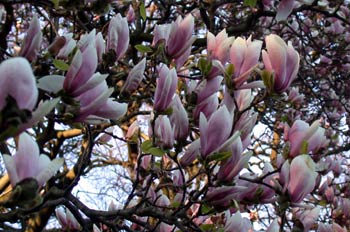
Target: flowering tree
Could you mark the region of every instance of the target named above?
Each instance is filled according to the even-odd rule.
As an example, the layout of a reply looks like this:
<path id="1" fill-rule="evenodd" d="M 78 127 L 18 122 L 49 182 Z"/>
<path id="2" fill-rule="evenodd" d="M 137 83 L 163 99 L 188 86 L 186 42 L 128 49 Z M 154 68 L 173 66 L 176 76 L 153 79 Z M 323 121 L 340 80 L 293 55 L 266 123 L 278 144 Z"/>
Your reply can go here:
<path id="1" fill-rule="evenodd" d="M 0 228 L 7 231 L 242 231 L 350 231 L 349 125 L 350 57 L 350 1 L 304 0 L 184 1 L 28 1 L 0 0 L 0 87 L 0 151 L 2 155 L 0 187 Z"/>

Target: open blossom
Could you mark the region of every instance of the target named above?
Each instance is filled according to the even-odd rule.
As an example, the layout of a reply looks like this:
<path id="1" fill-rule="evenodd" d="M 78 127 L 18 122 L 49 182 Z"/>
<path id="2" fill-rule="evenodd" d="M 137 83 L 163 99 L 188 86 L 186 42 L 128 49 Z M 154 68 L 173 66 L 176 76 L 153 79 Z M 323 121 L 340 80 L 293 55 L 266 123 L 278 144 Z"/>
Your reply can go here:
<path id="1" fill-rule="evenodd" d="M 84 51 L 77 50 L 74 56 L 71 64 L 64 80 L 63 87 L 70 95 L 74 96 L 78 96 L 82 93 L 86 91 L 88 86 L 87 82 L 91 80 L 94 73 L 97 67 L 97 54 L 95 46 L 93 45 L 95 41 L 90 41 L 90 44 L 86 47 Z"/>
<path id="2" fill-rule="evenodd" d="M 258 62 L 262 45 L 262 41 L 256 40 L 251 42 L 251 36 L 246 40 L 240 37 L 236 38 L 233 43 L 230 49 L 230 61 L 234 66 L 234 74 L 233 78 L 236 87 L 241 86 L 247 79 L 250 70 L 259 63 Z"/>
<path id="3" fill-rule="evenodd" d="M 284 186 L 284 192 L 287 187 L 289 197 L 292 202 L 297 203 L 301 202 L 315 187 L 317 174 L 315 170 L 316 170 L 316 166 L 314 162 L 309 155 L 299 155 L 292 160 L 291 164 L 287 161 L 283 164 L 280 175 L 280 181 Z"/>
<path id="4" fill-rule="evenodd" d="M 116 59 L 119 60 L 125 53 L 128 48 L 130 39 L 129 36 L 129 30 L 128 26 L 127 19 L 126 17 L 122 17 L 119 13 L 117 15 L 112 18 L 109 24 L 107 38 L 107 48 L 106 46 L 107 51 L 112 50 L 114 51 L 116 55 Z"/>
<path id="5" fill-rule="evenodd" d="M 307 144 L 307 150 L 303 152 L 317 152 L 321 148 L 327 146 L 328 142 L 324 134 L 325 133 L 325 129 L 319 126 L 319 121 L 316 121 L 310 126 L 305 122 L 301 120 L 296 120 L 290 129 L 288 125 L 285 125 L 284 132 L 285 140 L 290 142 L 290 151 L 289 156 L 294 157 L 300 154 L 304 142 L 308 143 Z"/>
<path id="6" fill-rule="evenodd" d="M 18 148 L 16 154 L 12 156 L 8 155 L 3 155 L 5 166 L 10 178 L 11 184 L 14 187 L 19 182 L 27 178 L 33 178 L 37 181 L 39 186 L 43 186 L 58 170 L 63 164 L 63 158 L 55 159 L 51 161 L 49 157 L 45 155 L 39 155 L 39 148 L 36 142 L 26 133 L 22 133 L 19 137 L 19 141 Z"/>
<path id="7" fill-rule="evenodd" d="M 298 52 L 293 48 L 291 44 L 286 45 L 286 44 L 278 35 L 271 34 L 265 38 L 266 45 L 267 51 L 263 50 L 262 55 L 265 68 L 269 71 L 274 73 L 274 90 L 278 93 L 283 92 L 288 89 L 293 80 L 296 79 L 299 66 L 300 58 Z"/>
<path id="8" fill-rule="evenodd" d="M 34 16 L 30 23 L 29 29 L 28 29 L 26 37 L 25 37 L 19 53 L 19 56 L 25 57 L 26 58 L 30 61 L 34 61 L 36 58 L 38 54 L 42 41 L 42 34 L 40 26 L 40 22 L 35 14 Z"/>
<path id="9" fill-rule="evenodd" d="M 174 68 L 170 70 L 168 68 L 165 64 L 161 64 L 158 68 L 158 71 L 159 77 L 157 80 L 157 84 L 154 97 L 154 110 L 159 111 L 163 111 L 167 109 L 169 107 L 176 90 L 177 86 L 177 82 L 178 80 L 176 71 Z"/>
<path id="10" fill-rule="evenodd" d="M 159 41 L 164 40 L 165 44 L 165 50 L 167 55 L 173 59 L 179 60 L 176 62 L 177 66 L 181 66 L 190 54 L 190 51 L 193 41 L 194 43 L 195 37 L 192 35 L 194 31 L 194 17 L 190 14 L 183 19 L 180 15 L 176 21 L 169 24 L 160 25 L 156 25 L 154 31 L 154 38 L 152 44 L 156 45 Z M 181 62 L 178 61 L 181 60 Z"/>
<path id="11" fill-rule="evenodd" d="M 31 67 L 29 63 L 26 59 L 19 57 L 11 58 L 2 62 L 0 65 L 0 84 L 1 88 L 0 95 L 0 111 L 5 107 L 7 97 L 10 96 L 15 99 L 17 104 L 20 109 L 33 110 L 37 102 L 38 94 L 38 90 L 36 86 L 36 80 Z"/>
<path id="12" fill-rule="evenodd" d="M 228 37 L 227 32 L 226 34 L 226 29 L 223 29 L 220 33 L 215 36 L 210 32 L 207 33 L 207 42 L 208 58 L 211 60 L 217 59 L 218 60 L 224 65 L 227 61 L 229 57 L 229 53 L 230 47 L 234 39 L 233 37 Z"/>

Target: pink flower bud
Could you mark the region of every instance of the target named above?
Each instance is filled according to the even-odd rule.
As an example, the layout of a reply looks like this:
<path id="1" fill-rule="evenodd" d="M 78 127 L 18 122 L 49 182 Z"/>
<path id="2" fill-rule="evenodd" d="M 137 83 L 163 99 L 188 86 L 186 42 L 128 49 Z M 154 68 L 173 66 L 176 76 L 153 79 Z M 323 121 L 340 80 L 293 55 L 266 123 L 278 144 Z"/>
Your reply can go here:
<path id="1" fill-rule="evenodd" d="M 0 74 L 1 72 L 0 81 L 1 90 L 0 93 L 0 111 L 5 107 L 7 95 L 15 99 L 17 104 L 20 109 L 33 110 L 37 102 L 38 94 L 38 90 L 36 86 L 36 80 L 33 74 L 32 68 L 27 60 L 18 56 L 17 58 L 11 58 L 2 62 L 0 65 Z"/>
<path id="2" fill-rule="evenodd" d="M 204 199 L 209 204 L 217 208 L 223 209 L 228 207 L 233 199 L 237 200 L 236 196 L 241 192 L 246 189 L 245 187 L 237 186 L 225 186 L 221 187 L 210 187 Z"/>
<path id="3" fill-rule="evenodd" d="M 141 82 L 144 77 L 144 73 L 146 64 L 146 58 L 144 58 L 136 65 L 135 65 L 129 73 L 125 83 L 124 84 L 121 91 L 123 92 L 124 91 L 130 93 L 131 93 L 137 89 Z"/>
<path id="4" fill-rule="evenodd" d="M 201 154 L 204 159 L 213 152 L 217 150 L 229 137 L 231 133 L 233 122 L 231 114 L 227 110 L 226 106 L 221 106 L 217 111 L 213 113 L 209 120 L 202 114 L 200 116 L 199 128 L 201 135 L 200 133 Z"/>
<path id="5" fill-rule="evenodd" d="M 107 52 L 110 50 L 114 50 L 116 54 L 116 59 L 119 60 L 125 53 L 128 48 L 129 44 L 129 30 L 128 26 L 127 19 L 126 17 L 120 17 L 122 16 L 118 13 L 117 15 L 112 18 L 109 24 L 107 38 Z"/>
<path id="6" fill-rule="evenodd" d="M 194 20 L 193 16 L 189 13 L 183 20 L 181 16 L 178 17 L 176 21 L 171 24 L 171 30 L 166 44 L 167 52 L 171 57 L 175 58 L 179 57 L 191 46 L 195 39 L 196 38 L 192 35 L 194 31 Z"/>
<path id="7" fill-rule="evenodd" d="M 129 7 L 126 18 L 127 18 L 128 23 L 133 23 L 135 20 L 135 12 L 132 6 L 132 4 L 130 4 Z"/>
<path id="8" fill-rule="evenodd" d="M 20 56 L 24 57 L 30 61 L 30 62 L 35 60 L 39 52 L 42 41 L 42 34 L 40 26 L 40 22 L 35 14 L 30 23 L 29 30 L 28 28 L 27 34 L 23 42 L 19 55 Z"/>
<path id="9" fill-rule="evenodd" d="M 288 89 L 292 81 L 297 77 L 297 73 L 299 68 L 299 62 L 300 60 L 299 55 L 295 49 L 293 48 L 291 44 L 286 45 L 286 44 L 278 35 L 271 34 L 265 38 L 266 45 L 267 51 L 263 50 L 262 55 L 264 64 L 266 69 L 271 72 L 274 72 L 274 89 L 278 94 Z"/>
<path id="10" fill-rule="evenodd" d="M 187 112 L 182 104 L 181 100 L 177 94 L 176 93 L 171 104 L 172 111 L 173 111 L 171 115 L 170 116 L 170 121 L 174 130 L 174 135 L 176 140 L 184 140 L 187 138 L 189 131 L 189 121 Z"/>
<path id="11" fill-rule="evenodd" d="M 315 170 L 315 164 L 313 160 L 307 155 L 299 155 L 292 160 L 290 167 L 290 177 L 288 185 L 288 190 L 289 196 L 291 201 L 297 203 L 301 202 L 315 187 L 317 174 Z"/>
<path id="12" fill-rule="evenodd" d="M 170 70 L 168 68 L 165 64 L 160 64 L 162 65 L 158 67 L 158 71 L 159 77 L 157 80 L 157 84 L 154 97 L 154 110 L 159 111 L 163 111 L 167 109 L 169 107 L 177 87 L 177 82 L 178 80 L 176 71 L 174 68 Z"/>
<path id="13" fill-rule="evenodd" d="M 72 32 L 67 34 L 63 36 L 65 38 L 65 42 L 64 46 L 60 49 L 57 55 L 57 58 L 66 59 L 67 59 L 69 55 L 73 50 L 76 46 L 76 41 L 72 38 L 73 36 Z"/>
<path id="14" fill-rule="evenodd" d="M 17 151 L 15 155 L 11 156 L 7 155 L 3 155 L 3 157 L 6 169 L 9 175 L 12 187 L 16 186 L 17 183 L 27 178 L 33 178 L 37 180 L 40 187 L 44 185 L 58 170 L 62 166 L 64 161 L 62 158 L 58 159 L 50 160 L 48 156 L 44 155 L 39 155 L 39 148 L 36 142 L 26 133 L 22 133 L 19 137 L 19 142 Z"/>
<path id="15" fill-rule="evenodd" d="M 182 157 L 181 156 L 180 163 L 183 167 L 187 167 L 188 166 L 197 158 L 200 153 L 200 139 L 197 139 L 189 145 L 189 146 Z"/>
<path id="16" fill-rule="evenodd" d="M 139 132 L 139 128 L 140 130 L 139 124 L 137 120 L 135 120 L 129 127 L 125 136 L 126 139 L 131 139 L 135 136 L 133 135 L 137 135 Z"/>
<path id="17" fill-rule="evenodd" d="M 174 143 L 174 131 L 171 126 L 170 121 L 168 117 L 163 115 L 159 115 L 155 121 L 155 125 L 154 128 L 155 132 L 154 133 L 157 138 L 157 140 L 161 147 L 165 148 L 172 148 Z"/>

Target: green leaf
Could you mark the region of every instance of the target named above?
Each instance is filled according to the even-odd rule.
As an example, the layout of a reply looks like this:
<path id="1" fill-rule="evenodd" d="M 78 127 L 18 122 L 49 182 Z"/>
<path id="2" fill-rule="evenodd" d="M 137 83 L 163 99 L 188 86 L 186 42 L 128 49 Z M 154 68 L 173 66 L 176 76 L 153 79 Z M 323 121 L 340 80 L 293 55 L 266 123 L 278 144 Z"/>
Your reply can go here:
<path id="1" fill-rule="evenodd" d="M 208 60 L 203 58 L 200 58 L 198 61 L 198 67 L 201 71 L 203 75 L 203 76 L 207 76 L 212 68 L 212 64 L 211 61 Z"/>
<path id="2" fill-rule="evenodd" d="M 225 152 L 215 153 L 212 155 L 211 155 L 208 157 L 209 161 L 220 161 L 228 159 L 230 156 L 231 158 L 232 153 L 228 151 L 229 152 Z"/>
<path id="3" fill-rule="evenodd" d="M 305 140 L 304 139 L 301 145 L 300 152 L 300 154 L 307 154 L 308 152 L 308 142 Z"/>
<path id="4" fill-rule="evenodd" d="M 153 145 L 152 146 L 152 142 L 151 140 L 147 140 L 145 141 L 141 144 L 141 148 L 142 152 L 146 153 L 150 153 L 148 152 L 149 150 Z"/>
<path id="5" fill-rule="evenodd" d="M 159 157 L 163 156 L 165 152 L 161 149 L 157 147 L 154 147 L 151 141 L 152 140 L 148 140 L 144 141 L 141 145 L 141 149 L 143 153 L 146 153 L 151 154 L 155 156 L 159 156 Z"/>
<path id="6" fill-rule="evenodd" d="M 61 60 L 54 59 L 53 62 L 54 66 L 58 69 L 63 71 L 67 71 L 69 69 L 69 65 L 63 61 Z"/>
<path id="7" fill-rule="evenodd" d="M 215 229 L 215 225 L 213 224 L 202 224 L 200 227 L 202 231 L 217 231 Z"/>
<path id="8" fill-rule="evenodd" d="M 148 150 L 148 154 L 149 153 L 155 156 L 161 157 L 163 156 L 165 152 L 161 149 L 156 147 L 152 147 Z"/>
<path id="9" fill-rule="evenodd" d="M 205 204 L 204 203 L 201 207 L 201 210 L 202 214 L 207 214 L 212 211 L 212 208 L 209 206 Z"/>
<path id="10" fill-rule="evenodd" d="M 135 45 L 135 48 L 140 52 L 144 53 L 148 53 L 153 51 L 150 47 L 142 45 L 143 44 L 137 44 L 139 45 Z"/>
<path id="11" fill-rule="evenodd" d="M 274 74 L 272 73 L 267 70 L 263 70 L 261 73 L 262 81 L 263 79 L 264 84 L 268 90 L 272 91 L 274 86 Z"/>
<path id="12" fill-rule="evenodd" d="M 140 6 L 140 14 L 143 20 L 145 21 L 146 19 L 146 11 L 144 3 L 141 3 Z"/>
<path id="13" fill-rule="evenodd" d="M 255 7 L 257 3 L 257 0 L 244 0 L 244 5 L 252 7 Z"/>
<path id="14" fill-rule="evenodd" d="M 54 7 L 56 10 L 59 6 L 59 0 L 52 0 L 53 5 L 54 3 Z"/>

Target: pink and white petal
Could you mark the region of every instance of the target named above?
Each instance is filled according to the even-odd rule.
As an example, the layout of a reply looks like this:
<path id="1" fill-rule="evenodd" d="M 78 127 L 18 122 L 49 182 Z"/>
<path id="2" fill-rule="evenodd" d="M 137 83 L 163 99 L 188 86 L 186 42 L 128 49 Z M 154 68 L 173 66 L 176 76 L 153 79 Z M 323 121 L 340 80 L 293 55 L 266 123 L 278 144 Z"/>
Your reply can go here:
<path id="1" fill-rule="evenodd" d="M 4 156 L 3 154 L 3 159 L 5 166 L 6 169 L 10 179 L 11 185 L 13 187 L 20 181 L 18 176 L 17 173 L 16 165 L 14 160 L 12 156 L 5 154 Z"/>

